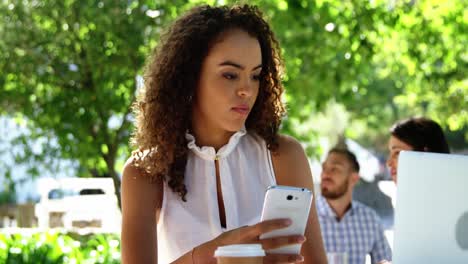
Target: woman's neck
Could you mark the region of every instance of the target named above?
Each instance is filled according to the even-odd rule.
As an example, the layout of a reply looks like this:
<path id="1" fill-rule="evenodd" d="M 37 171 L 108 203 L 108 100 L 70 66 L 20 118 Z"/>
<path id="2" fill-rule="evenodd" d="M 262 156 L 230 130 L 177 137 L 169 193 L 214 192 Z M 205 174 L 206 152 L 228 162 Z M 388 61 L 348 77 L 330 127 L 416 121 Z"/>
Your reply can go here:
<path id="1" fill-rule="evenodd" d="M 235 132 L 232 132 L 220 129 L 213 129 L 206 126 L 200 126 L 192 125 L 192 130 L 191 132 L 195 138 L 196 142 L 196 145 L 201 146 L 208 146 L 213 147 L 217 151 L 222 147 L 227 144 L 230 138 Z"/>

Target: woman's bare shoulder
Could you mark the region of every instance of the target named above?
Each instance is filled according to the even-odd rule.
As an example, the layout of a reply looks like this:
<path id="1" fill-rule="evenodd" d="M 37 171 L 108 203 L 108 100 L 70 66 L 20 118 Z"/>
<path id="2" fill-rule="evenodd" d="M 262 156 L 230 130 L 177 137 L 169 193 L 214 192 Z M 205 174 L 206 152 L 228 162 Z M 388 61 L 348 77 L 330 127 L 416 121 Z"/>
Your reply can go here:
<path id="1" fill-rule="evenodd" d="M 278 157 L 282 160 L 286 160 L 291 161 L 296 159 L 305 155 L 303 148 L 299 141 L 298 141 L 293 137 L 287 135 L 283 135 L 281 134 L 277 136 L 278 138 L 278 142 L 279 146 L 277 151 Z"/>
<path id="2" fill-rule="evenodd" d="M 159 182 L 152 182 L 146 173 L 135 165 L 134 157 L 130 157 L 124 165 L 123 171 L 121 188 L 122 206 L 122 230 L 121 234 L 122 252 L 122 263 L 155 263 L 157 259 L 157 233 L 156 226 L 157 220 L 156 215 L 162 201 L 162 184 Z"/>
<path id="3" fill-rule="evenodd" d="M 278 135 L 278 140 L 279 146 L 277 151 L 272 156 L 273 164 L 277 181 L 281 185 L 298 186 L 311 188 L 312 182 L 312 177 L 307 157 L 301 143 L 291 136 L 283 135 Z"/>
<path id="4" fill-rule="evenodd" d="M 122 198 L 126 198 L 130 205 L 132 204 L 144 201 L 148 205 L 154 206 L 159 209 L 162 201 L 163 184 L 162 180 L 157 179 L 153 180 L 151 176 L 141 168 L 136 165 L 135 158 L 136 157 L 132 156 L 126 162 L 123 169 L 122 178 Z M 123 204 L 125 201 L 122 199 Z"/>

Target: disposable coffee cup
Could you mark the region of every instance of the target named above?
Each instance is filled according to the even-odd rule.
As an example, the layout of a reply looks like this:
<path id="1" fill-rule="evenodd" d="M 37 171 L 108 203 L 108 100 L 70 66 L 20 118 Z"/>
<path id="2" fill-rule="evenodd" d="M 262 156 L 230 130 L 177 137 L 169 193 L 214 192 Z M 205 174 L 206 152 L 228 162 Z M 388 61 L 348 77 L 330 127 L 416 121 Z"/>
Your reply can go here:
<path id="1" fill-rule="evenodd" d="M 215 252 L 215 256 L 217 259 L 217 264 L 263 264 L 263 257 L 265 256 L 265 252 L 262 248 L 261 244 L 235 244 L 226 246 L 218 247 Z"/>

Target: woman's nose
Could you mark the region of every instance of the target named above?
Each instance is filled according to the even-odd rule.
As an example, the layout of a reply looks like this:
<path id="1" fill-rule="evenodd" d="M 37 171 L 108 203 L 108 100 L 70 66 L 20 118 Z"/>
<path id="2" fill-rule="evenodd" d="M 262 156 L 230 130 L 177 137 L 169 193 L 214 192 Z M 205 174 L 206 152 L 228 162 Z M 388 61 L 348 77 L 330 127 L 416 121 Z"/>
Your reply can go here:
<path id="1" fill-rule="evenodd" d="M 391 167 L 392 163 L 390 156 L 386 161 L 386 163 L 387 167 Z"/>
<path id="2" fill-rule="evenodd" d="M 253 95 L 256 83 L 254 81 L 250 80 L 245 80 L 239 87 L 237 92 L 239 96 L 244 97 L 249 97 Z"/>

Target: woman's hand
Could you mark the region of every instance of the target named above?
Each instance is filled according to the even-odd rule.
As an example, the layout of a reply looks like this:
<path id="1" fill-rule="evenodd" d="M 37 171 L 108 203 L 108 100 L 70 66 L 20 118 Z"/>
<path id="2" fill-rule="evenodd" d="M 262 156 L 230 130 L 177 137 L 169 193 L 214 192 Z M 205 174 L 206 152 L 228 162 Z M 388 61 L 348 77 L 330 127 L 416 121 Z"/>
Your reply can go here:
<path id="1" fill-rule="evenodd" d="M 305 237 L 301 235 L 297 235 L 271 238 L 259 240 L 260 235 L 271 231 L 288 227 L 291 223 L 291 220 L 285 219 L 277 219 L 273 220 L 267 220 L 251 226 L 246 226 L 229 231 L 218 236 L 218 237 L 195 248 L 193 252 L 194 264 L 211 262 L 209 263 L 215 263 L 214 255 L 214 251 L 220 246 L 235 244 L 246 244 L 257 243 L 262 244 L 263 249 L 266 250 L 278 248 L 284 246 L 296 244 L 301 244 L 305 241 Z M 302 262 L 304 258 L 300 255 L 276 254 L 268 254 L 264 259 L 264 263 L 295 263 Z"/>

